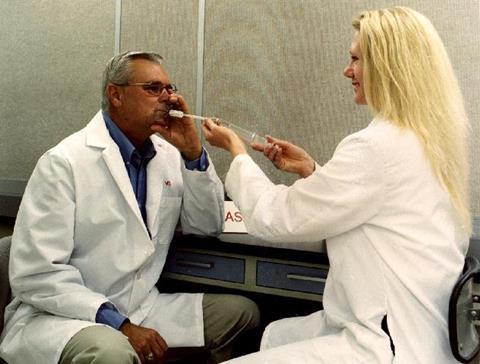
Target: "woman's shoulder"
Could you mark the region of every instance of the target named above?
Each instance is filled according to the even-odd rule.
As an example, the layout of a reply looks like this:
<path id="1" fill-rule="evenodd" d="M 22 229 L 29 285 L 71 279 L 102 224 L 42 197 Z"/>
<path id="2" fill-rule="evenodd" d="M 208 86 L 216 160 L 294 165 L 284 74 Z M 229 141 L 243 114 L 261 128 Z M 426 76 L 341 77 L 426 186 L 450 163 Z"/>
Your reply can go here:
<path id="1" fill-rule="evenodd" d="M 416 135 L 410 130 L 405 128 L 401 128 L 393 123 L 379 119 L 374 119 L 367 127 L 348 136 L 340 142 L 336 149 L 335 153 L 341 153 L 346 151 L 355 156 L 356 159 L 361 159 L 363 155 L 368 156 L 369 160 L 377 159 L 384 165 L 402 165 L 405 163 L 411 163 L 416 160 L 423 160 L 423 149 Z"/>
<path id="2" fill-rule="evenodd" d="M 370 124 L 365 128 L 350 135 L 344 139 L 363 141 L 383 150 L 390 150 L 394 151 L 397 149 L 412 148 L 417 149 L 420 145 L 418 139 L 414 133 L 407 128 L 403 128 L 390 121 L 377 118 L 372 120 Z"/>
<path id="3" fill-rule="evenodd" d="M 359 138 L 360 137 L 368 138 L 373 140 L 378 139 L 383 139 L 386 137 L 394 137 L 404 133 L 401 128 L 390 121 L 378 118 L 374 118 L 367 127 L 351 135 L 357 134 Z"/>

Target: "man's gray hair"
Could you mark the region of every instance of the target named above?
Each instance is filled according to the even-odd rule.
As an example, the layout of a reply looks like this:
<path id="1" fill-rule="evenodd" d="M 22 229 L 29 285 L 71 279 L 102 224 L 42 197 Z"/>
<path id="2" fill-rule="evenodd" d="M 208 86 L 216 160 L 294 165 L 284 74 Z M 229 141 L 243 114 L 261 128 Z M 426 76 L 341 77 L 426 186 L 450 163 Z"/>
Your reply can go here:
<path id="1" fill-rule="evenodd" d="M 159 64 L 163 64 L 163 57 L 158 54 L 153 52 L 137 51 L 128 51 L 115 56 L 109 60 L 103 73 L 102 88 L 102 110 L 106 111 L 110 108 L 110 103 L 107 92 L 107 87 L 110 83 L 118 85 L 123 85 L 127 84 L 131 78 L 132 72 L 130 65 L 134 59 L 144 59 Z"/>

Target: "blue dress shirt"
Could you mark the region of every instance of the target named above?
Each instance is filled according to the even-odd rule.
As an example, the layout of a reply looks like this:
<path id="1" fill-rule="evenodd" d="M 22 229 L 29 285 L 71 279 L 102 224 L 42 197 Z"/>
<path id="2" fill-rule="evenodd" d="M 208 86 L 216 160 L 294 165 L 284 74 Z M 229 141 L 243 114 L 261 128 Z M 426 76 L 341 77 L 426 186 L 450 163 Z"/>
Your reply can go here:
<path id="1" fill-rule="evenodd" d="M 156 151 L 150 139 L 148 139 L 139 151 L 110 117 L 108 113 L 104 111 L 103 116 L 110 135 L 118 146 L 124 163 L 128 173 L 131 184 L 137 200 L 138 205 L 142 215 L 143 220 L 148 229 L 146 217 L 147 175 L 147 163 L 156 156 Z M 114 328 L 119 329 L 124 322 L 129 322 L 128 318 L 121 314 L 112 303 L 106 302 L 100 306 L 96 316 L 96 322 L 108 325 Z M 206 152 L 203 148 L 202 153 L 199 159 L 191 161 L 185 161 L 186 168 L 190 170 L 195 170 L 204 171 L 208 168 L 209 164 Z"/>

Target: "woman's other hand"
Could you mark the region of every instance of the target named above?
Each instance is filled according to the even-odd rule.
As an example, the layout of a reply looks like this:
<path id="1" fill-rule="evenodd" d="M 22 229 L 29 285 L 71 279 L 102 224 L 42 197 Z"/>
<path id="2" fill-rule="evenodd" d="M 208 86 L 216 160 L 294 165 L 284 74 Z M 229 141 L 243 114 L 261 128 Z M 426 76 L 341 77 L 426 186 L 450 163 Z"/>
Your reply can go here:
<path id="1" fill-rule="evenodd" d="M 312 157 L 301 148 L 293 144 L 283 140 L 274 138 L 270 136 L 266 137 L 268 144 L 263 144 L 253 143 L 252 148 L 257 151 L 262 152 L 275 166 L 277 168 L 283 171 L 297 174 L 304 178 L 309 176 L 315 171 L 315 162 Z"/>

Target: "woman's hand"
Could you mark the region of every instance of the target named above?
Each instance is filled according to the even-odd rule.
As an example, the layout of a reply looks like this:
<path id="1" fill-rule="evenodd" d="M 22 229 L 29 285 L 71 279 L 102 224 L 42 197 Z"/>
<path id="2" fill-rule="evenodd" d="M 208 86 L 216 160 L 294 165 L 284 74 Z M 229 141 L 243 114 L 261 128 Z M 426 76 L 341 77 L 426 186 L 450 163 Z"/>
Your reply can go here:
<path id="1" fill-rule="evenodd" d="M 202 130 L 204 134 L 206 141 L 213 146 L 221 148 L 228 151 L 235 157 L 239 154 L 245 154 L 247 153 L 245 145 L 235 132 L 228 128 L 217 124 L 212 119 L 208 119 L 202 122 Z"/>
<path id="2" fill-rule="evenodd" d="M 315 171 L 315 162 L 312 157 L 301 148 L 293 144 L 286 141 L 267 136 L 267 140 L 268 144 L 261 144 L 255 143 L 251 145 L 253 149 L 263 153 L 275 166 L 277 168 L 283 171 L 297 174 L 304 178 L 309 176 Z"/>

